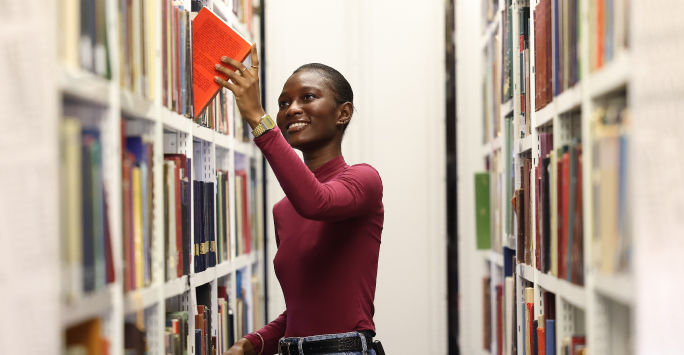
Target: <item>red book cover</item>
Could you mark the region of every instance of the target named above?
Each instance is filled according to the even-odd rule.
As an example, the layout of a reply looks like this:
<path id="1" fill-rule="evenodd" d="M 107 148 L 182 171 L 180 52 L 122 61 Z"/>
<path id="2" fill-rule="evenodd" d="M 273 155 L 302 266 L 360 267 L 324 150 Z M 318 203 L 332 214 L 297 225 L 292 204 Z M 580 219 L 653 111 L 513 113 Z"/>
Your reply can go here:
<path id="1" fill-rule="evenodd" d="M 575 214 L 573 230 L 573 245 L 568 246 L 572 248 L 572 260 L 570 260 L 571 268 L 571 282 L 579 285 L 583 284 L 583 215 L 583 187 L 582 178 L 583 174 L 582 151 L 582 147 L 579 143 L 574 150 L 577 155 L 576 186 L 575 210 Z"/>
<path id="2" fill-rule="evenodd" d="M 176 212 L 176 245 L 177 253 L 176 257 L 177 265 L 177 276 L 179 277 L 183 276 L 183 229 L 182 208 L 181 181 L 183 177 L 181 173 L 181 169 L 187 175 L 187 160 L 184 154 L 165 154 L 163 159 L 175 162 L 174 181 L 176 182 L 175 186 Z"/>
<path id="3" fill-rule="evenodd" d="M 113 254 L 111 236 L 111 229 L 109 221 L 109 212 L 107 200 L 107 193 L 105 188 L 104 195 L 104 219 L 105 227 L 104 231 L 105 235 L 105 245 L 106 279 L 106 283 L 113 283 L 115 280 L 115 275 L 113 261 Z"/>
<path id="4" fill-rule="evenodd" d="M 502 355 L 503 343 L 503 286 L 504 285 L 500 284 L 496 286 L 497 298 L 497 310 L 496 308 L 497 316 L 497 327 L 496 331 L 497 343 L 497 354 Z"/>
<path id="5" fill-rule="evenodd" d="M 586 347 L 586 338 L 583 336 L 572 336 L 571 341 L 570 347 L 571 351 L 570 354 L 574 355 L 578 353 L 576 352 L 583 349 Z"/>
<path id="6" fill-rule="evenodd" d="M 535 169 L 535 199 L 536 203 L 534 211 L 535 215 L 535 247 L 534 245 L 535 263 L 536 269 L 541 271 L 541 244 L 540 221 L 540 210 L 541 206 L 540 191 L 541 165 L 541 162 L 538 158 L 538 163 Z"/>
<path id="7" fill-rule="evenodd" d="M 553 76 L 552 71 L 552 51 L 553 45 L 551 32 L 552 30 L 552 7 L 549 0 L 544 0 L 545 4 L 544 10 L 546 11 L 546 25 L 544 29 L 545 32 L 544 37 L 545 41 L 546 57 L 546 63 L 545 67 L 546 71 L 546 98 L 545 103 L 547 104 L 551 102 L 553 98 L 553 84 L 552 80 Z"/>
<path id="8" fill-rule="evenodd" d="M 245 60 L 251 49 L 251 44 L 210 10 L 203 7 L 193 21 L 193 82 L 195 118 L 200 115 L 222 87 L 213 80 L 216 75 L 227 80 L 227 76 L 215 70 L 215 64 L 219 64 L 231 70 L 236 69 L 221 61 L 221 56 L 227 56 L 241 62 Z"/>
<path id="9" fill-rule="evenodd" d="M 535 71 L 534 75 L 535 85 L 535 94 L 534 92 L 535 101 L 534 110 L 537 111 L 541 108 L 539 96 L 540 82 L 539 73 L 540 75 L 540 66 L 539 37 L 539 24 L 537 20 L 537 15 L 538 11 L 536 9 L 533 13 L 534 35 L 535 40 L 534 47 L 534 53 L 535 51 L 534 59 Z"/>
<path id="10" fill-rule="evenodd" d="M 545 355 L 546 346 L 545 345 L 545 328 L 539 327 L 537 329 L 538 347 L 537 354 L 540 355 Z"/>
<path id="11" fill-rule="evenodd" d="M 176 32 L 175 43 L 175 53 L 174 53 L 176 65 L 175 69 L 176 73 L 175 78 L 175 111 L 180 114 L 181 112 L 181 106 L 180 102 L 181 96 L 180 78 L 183 73 L 181 73 L 181 67 L 182 65 L 180 56 L 182 43 L 181 42 L 181 20 L 182 12 L 179 8 L 175 8 L 175 17 L 174 15 Z"/>
<path id="12" fill-rule="evenodd" d="M 529 317 L 526 319 L 529 324 L 527 329 L 531 330 L 526 334 L 527 340 L 526 338 L 526 343 L 531 344 L 529 345 L 533 344 L 533 337 L 532 332 L 535 328 L 534 329 L 533 323 L 535 318 L 534 313 L 534 303 L 526 303 L 526 306 L 528 311 Z"/>
<path id="13" fill-rule="evenodd" d="M 595 69 L 601 68 L 603 64 L 604 36 L 605 31 L 604 28 L 605 25 L 604 20 L 604 1 L 596 1 L 597 10 L 596 17 L 597 21 L 596 26 L 596 47 L 594 51 L 596 56 L 595 61 Z"/>

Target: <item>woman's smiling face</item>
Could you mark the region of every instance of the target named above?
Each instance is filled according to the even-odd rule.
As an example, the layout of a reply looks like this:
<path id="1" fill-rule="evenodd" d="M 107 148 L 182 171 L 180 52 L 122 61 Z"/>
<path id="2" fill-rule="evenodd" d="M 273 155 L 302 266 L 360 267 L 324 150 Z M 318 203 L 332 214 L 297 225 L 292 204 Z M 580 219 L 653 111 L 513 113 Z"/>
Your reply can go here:
<path id="1" fill-rule="evenodd" d="M 328 84 L 326 78 L 315 70 L 302 70 L 292 75 L 286 82 L 278 99 L 279 110 L 277 116 L 277 123 L 285 138 L 292 147 L 303 151 L 315 149 L 324 146 L 337 138 L 341 138 L 346 122 L 342 123 L 339 121 L 344 117 L 345 105 L 336 105 L 335 94 Z"/>

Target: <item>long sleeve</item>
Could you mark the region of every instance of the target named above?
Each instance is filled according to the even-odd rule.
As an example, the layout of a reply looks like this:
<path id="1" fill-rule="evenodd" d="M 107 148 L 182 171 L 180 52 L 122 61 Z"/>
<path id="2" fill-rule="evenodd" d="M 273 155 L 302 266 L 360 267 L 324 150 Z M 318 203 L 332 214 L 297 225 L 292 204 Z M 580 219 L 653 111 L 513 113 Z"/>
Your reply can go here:
<path id="1" fill-rule="evenodd" d="M 263 350 L 262 354 L 265 355 L 278 354 L 278 342 L 285 334 L 287 319 L 287 310 L 281 314 L 281 315 L 261 329 L 257 331 L 263 339 L 264 343 L 262 344 L 261 340 L 258 335 L 251 333 L 245 336 L 252 344 L 256 353 L 259 354 Z"/>
<path id="2" fill-rule="evenodd" d="M 356 165 L 347 169 L 338 176 L 336 180 L 324 183 L 319 182 L 314 174 L 308 168 L 283 137 L 277 126 L 272 131 L 268 132 L 254 140 L 268 161 L 286 195 L 297 212 L 306 219 L 322 221 L 339 221 L 362 215 L 378 209 L 382 202 L 382 184 L 379 174 L 371 166 L 364 164 Z"/>

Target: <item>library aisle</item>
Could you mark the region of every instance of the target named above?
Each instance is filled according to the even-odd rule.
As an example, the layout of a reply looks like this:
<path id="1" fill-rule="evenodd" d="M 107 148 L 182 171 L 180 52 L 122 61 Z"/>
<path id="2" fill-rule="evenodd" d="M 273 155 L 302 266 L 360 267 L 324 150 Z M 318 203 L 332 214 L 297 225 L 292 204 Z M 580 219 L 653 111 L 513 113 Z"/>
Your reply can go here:
<path id="1" fill-rule="evenodd" d="M 384 215 L 373 315 L 377 337 L 388 354 L 485 355 L 653 355 L 684 353 L 684 288 L 679 281 L 684 270 L 684 119 L 684 20 L 684 0 L 324 0 L 28 0 L 2 2 L 0 13 L 0 247 L 0 354 L 58 355 L 223 355 L 237 340 L 271 322 L 287 308 L 273 264 L 277 249 L 272 210 L 285 195 L 276 177 L 256 145 L 229 89 L 220 89 L 205 107 L 199 100 L 195 32 L 208 8 L 247 45 L 257 42 L 263 106 L 275 118 L 283 84 L 300 65 L 320 62 L 341 71 L 353 88 L 355 111 L 341 147 L 346 164 L 370 163 L 382 178 Z"/>
<path id="2" fill-rule="evenodd" d="M 681 1 L 602 0 L 487 0 L 456 2 L 458 199 L 460 320 L 459 346 L 462 354 L 682 354 L 682 288 L 678 281 L 684 268 L 684 247 L 682 209 L 684 182 L 681 178 L 682 121 L 684 72 L 678 59 L 684 47 L 684 29 L 675 13 L 684 9 Z"/>

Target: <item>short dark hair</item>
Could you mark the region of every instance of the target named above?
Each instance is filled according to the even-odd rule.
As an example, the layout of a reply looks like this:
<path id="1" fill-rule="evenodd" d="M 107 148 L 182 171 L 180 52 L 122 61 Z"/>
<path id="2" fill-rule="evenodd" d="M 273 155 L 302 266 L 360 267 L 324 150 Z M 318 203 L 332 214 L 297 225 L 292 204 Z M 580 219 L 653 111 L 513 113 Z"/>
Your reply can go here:
<path id="1" fill-rule="evenodd" d="M 352 110 L 354 110 L 353 103 L 353 91 L 350 84 L 340 72 L 329 66 L 319 63 L 310 63 L 301 66 L 292 73 L 294 74 L 306 70 L 316 70 L 327 80 L 330 88 L 333 92 L 335 101 L 338 106 L 348 102 L 352 103 Z M 345 131 L 349 123 L 347 123 L 344 127 Z"/>

